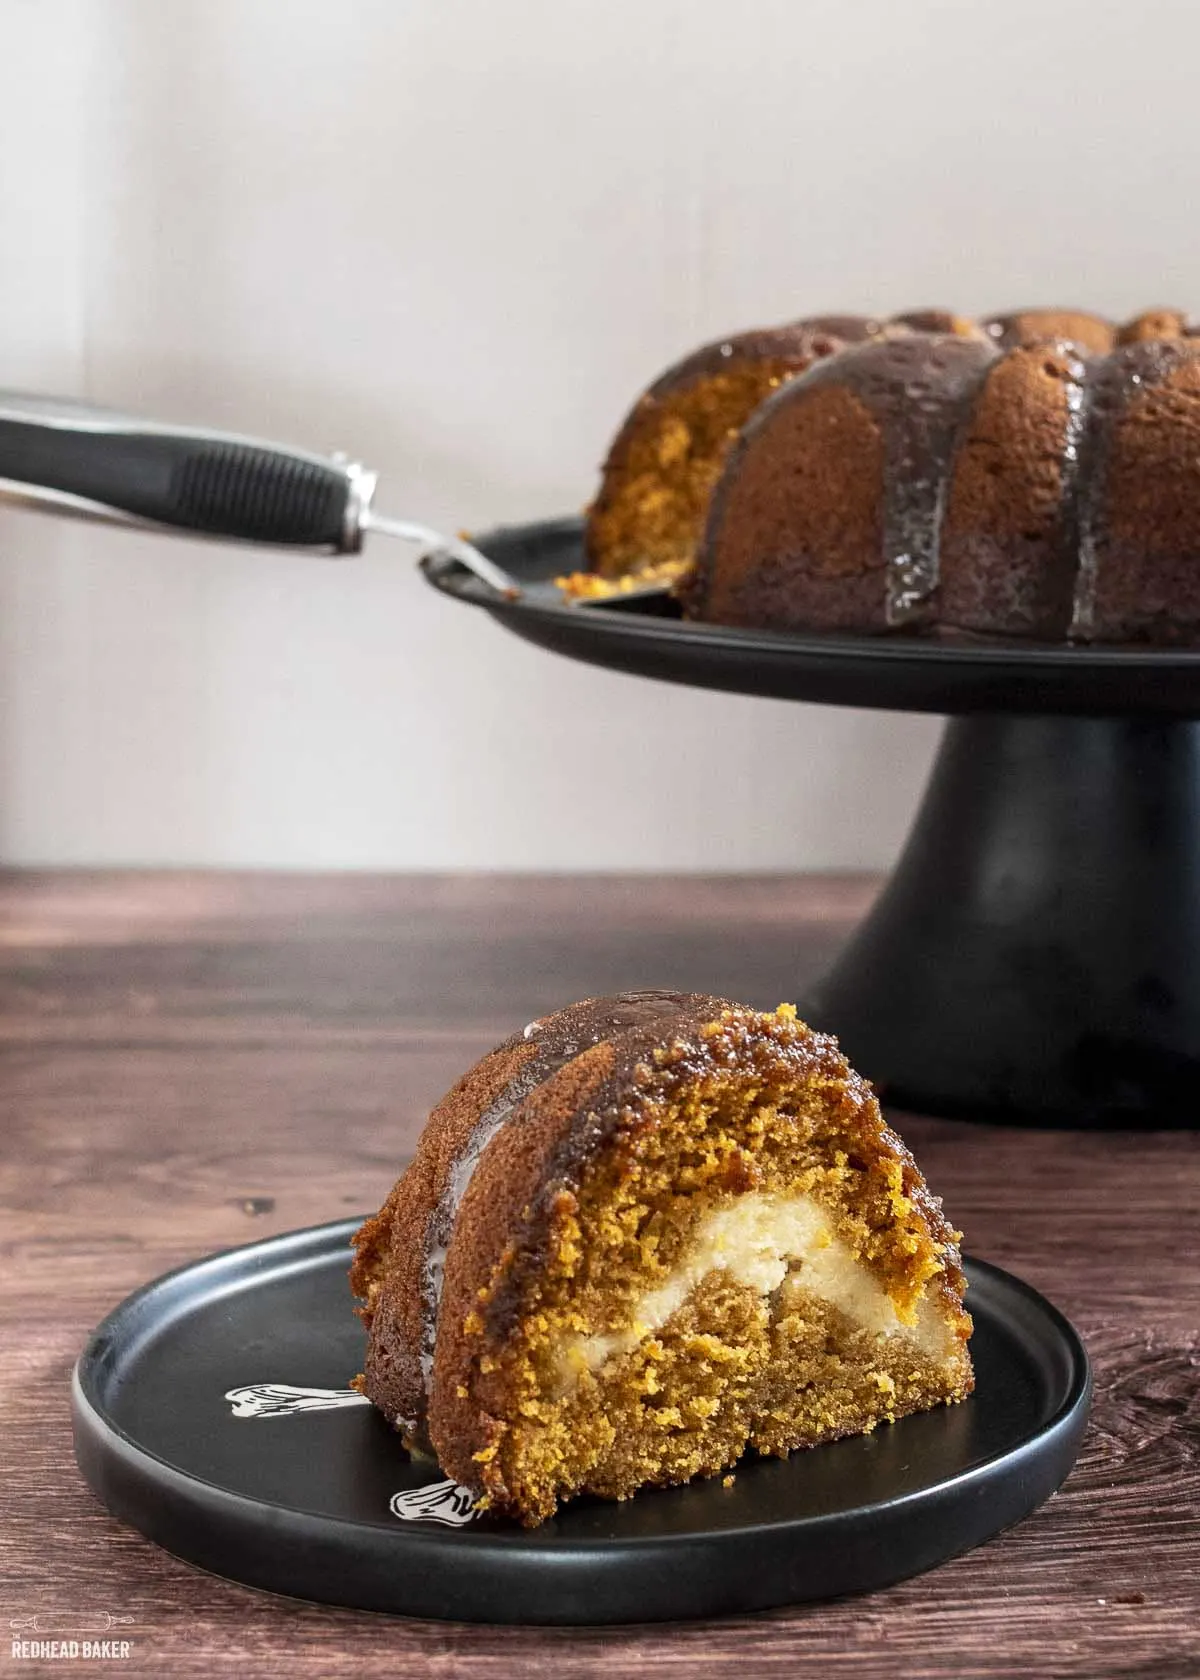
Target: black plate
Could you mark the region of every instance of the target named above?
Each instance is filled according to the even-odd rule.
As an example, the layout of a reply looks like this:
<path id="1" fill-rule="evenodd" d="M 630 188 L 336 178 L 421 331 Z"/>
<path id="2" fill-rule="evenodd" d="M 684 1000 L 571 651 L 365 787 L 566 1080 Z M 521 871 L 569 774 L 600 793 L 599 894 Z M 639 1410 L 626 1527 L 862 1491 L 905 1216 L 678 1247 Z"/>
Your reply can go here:
<path id="1" fill-rule="evenodd" d="M 978 1391 L 969 1401 L 783 1460 L 747 1460 L 728 1489 L 719 1478 L 641 1494 L 625 1505 L 580 1498 L 533 1532 L 486 1517 L 451 1526 L 465 1512 L 434 1465 L 407 1457 L 393 1432 L 367 1403 L 340 1404 L 362 1357 L 362 1332 L 351 1310 L 346 1279 L 354 1219 L 274 1238 L 183 1268 L 131 1296 L 99 1326 L 77 1364 L 73 1390 L 76 1454 L 85 1477 L 111 1512 L 171 1551 L 219 1575 L 293 1596 L 377 1610 L 471 1621 L 587 1624 L 712 1616 L 874 1588 L 910 1576 L 979 1543 L 1032 1511 L 1062 1482 L 1076 1457 L 1091 1395 L 1087 1356 L 1072 1327 L 1040 1295 L 994 1266 L 968 1261 Z M 306 1404 L 279 1386 L 327 1391 L 307 1398 L 313 1409 L 237 1418 L 230 1391 L 256 1389 L 236 1402 L 245 1409 Z M 433 1486 L 420 1521 L 392 1509 L 395 1499 Z"/>
<path id="2" fill-rule="evenodd" d="M 525 587 L 518 601 L 504 601 L 455 561 L 431 558 L 422 564 L 429 581 L 444 594 L 483 607 L 509 629 L 537 645 L 589 663 L 674 682 L 764 696 L 859 707 L 944 713 L 992 712 L 1200 717 L 1200 651 L 1158 649 L 991 644 L 947 645 L 918 639 L 783 633 L 682 622 L 673 603 L 661 599 L 583 607 L 565 603 L 551 579 L 583 567 L 582 521 L 570 519 L 499 529 L 472 539 Z"/>

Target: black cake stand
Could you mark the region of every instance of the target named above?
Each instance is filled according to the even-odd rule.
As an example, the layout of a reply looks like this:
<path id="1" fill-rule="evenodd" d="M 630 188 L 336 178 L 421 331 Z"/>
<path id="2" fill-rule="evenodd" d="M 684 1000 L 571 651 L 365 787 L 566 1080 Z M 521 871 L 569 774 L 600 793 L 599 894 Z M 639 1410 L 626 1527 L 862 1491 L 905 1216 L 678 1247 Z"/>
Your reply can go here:
<path id="1" fill-rule="evenodd" d="M 940 752 L 901 859 L 867 919 L 817 988 L 798 1003 L 809 1022 L 837 1033 L 850 1059 L 894 1105 L 963 1118 L 1094 1127 L 1194 1127 L 1200 1114 L 1200 725 L 1200 653 L 1176 650 L 969 645 L 741 630 L 681 622 L 665 598 L 602 606 L 565 605 L 550 580 L 583 564 L 578 519 L 492 531 L 477 544 L 524 585 L 519 600 L 504 600 L 451 560 L 426 561 L 426 576 L 444 594 L 485 607 L 503 626 L 544 648 L 605 667 L 684 684 L 816 703 L 949 714 Z"/>

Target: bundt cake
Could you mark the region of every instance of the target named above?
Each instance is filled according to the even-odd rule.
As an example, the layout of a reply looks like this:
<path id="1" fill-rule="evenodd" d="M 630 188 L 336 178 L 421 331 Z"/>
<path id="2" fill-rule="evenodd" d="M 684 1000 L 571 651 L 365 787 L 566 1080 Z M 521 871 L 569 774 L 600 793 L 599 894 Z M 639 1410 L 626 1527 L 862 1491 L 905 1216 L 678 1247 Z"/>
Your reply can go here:
<path id="1" fill-rule="evenodd" d="M 471 1069 L 433 1111 L 413 1160 L 380 1211 L 358 1231 L 351 1280 L 369 1334 L 364 1373 L 356 1382 L 415 1450 L 429 1453 L 488 1510 L 534 1526 L 576 1493 L 624 1499 L 646 1484 L 669 1484 L 731 1468 L 748 1448 L 774 1455 L 872 1429 L 880 1422 L 964 1398 L 973 1386 L 958 1240 L 901 1141 L 885 1124 L 871 1090 L 849 1067 L 831 1038 L 811 1032 L 786 1004 L 770 1014 L 705 995 L 650 990 L 585 1001 L 530 1023 Z"/>
<path id="2" fill-rule="evenodd" d="M 739 626 L 1068 642 L 1192 644 L 1200 639 L 1200 345 L 1180 311 L 1149 310 L 1122 327 L 1078 311 L 1025 310 L 975 323 L 935 311 L 915 312 L 849 335 L 763 397 L 722 452 L 688 558 L 677 554 L 676 585 L 686 617 Z M 602 495 L 611 504 L 623 495 L 620 461 L 609 460 Z"/>

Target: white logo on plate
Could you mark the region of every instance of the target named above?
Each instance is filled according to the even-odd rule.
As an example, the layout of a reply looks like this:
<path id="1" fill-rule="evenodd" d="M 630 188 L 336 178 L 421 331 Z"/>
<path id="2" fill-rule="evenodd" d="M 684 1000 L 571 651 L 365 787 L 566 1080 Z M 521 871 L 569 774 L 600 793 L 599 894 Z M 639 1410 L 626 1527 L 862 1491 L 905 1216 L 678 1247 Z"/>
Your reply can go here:
<path id="1" fill-rule="evenodd" d="M 471 1491 L 450 1479 L 394 1494 L 390 1502 L 390 1509 L 395 1516 L 404 1521 L 430 1521 L 456 1527 L 470 1522 L 474 1515 L 474 1498 Z"/>
<path id="2" fill-rule="evenodd" d="M 225 1399 L 231 1402 L 234 1417 L 252 1418 L 285 1415 L 371 1404 L 366 1396 L 352 1389 L 332 1389 L 298 1386 L 281 1383 L 259 1383 L 232 1389 L 225 1394 Z"/>

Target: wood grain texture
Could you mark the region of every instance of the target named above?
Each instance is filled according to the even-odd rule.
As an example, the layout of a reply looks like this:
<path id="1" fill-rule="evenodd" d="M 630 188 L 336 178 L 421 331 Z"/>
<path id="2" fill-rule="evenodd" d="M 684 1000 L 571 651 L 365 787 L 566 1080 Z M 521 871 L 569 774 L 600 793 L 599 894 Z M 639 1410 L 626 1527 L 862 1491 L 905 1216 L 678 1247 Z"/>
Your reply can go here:
<path id="1" fill-rule="evenodd" d="M 0 879 L 0 1135 L 3 1139 L 0 1402 L 3 1454 L 0 1609 L 8 1620 L 40 1613 L 46 1626 L 129 1615 L 133 1654 L 119 1671 L 151 1675 L 472 1676 L 706 1676 L 1117 1677 L 1196 1680 L 1200 1661 L 1200 1134 L 1104 1135 L 1004 1131 L 900 1115 L 898 1123 L 976 1254 L 1012 1268 L 1054 1298 L 1084 1333 L 1097 1368 L 1097 1400 L 1084 1454 L 1063 1491 L 1017 1529 L 921 1578 L 866 1598 L 705 1624 L 592 1631 L 461 1627 L 392 1619 L 278 1600 L 201 1574 L 111 1521 L 82 1484 L 72 1461 L 67 1401 L 69 1369 L 91 1326 L 128 1291 L 169 1267 L 221 1247 L 377 1205 L 412 1147 L 427 1108 L 469 1062 L 521 1020 L 573 997 L 626 986 L 675 983 L 770 1004 L 798 993 L 869 903 L 873 883 L 857 879 L 423 878 L 14 873 Z M 2 1644 L 0 1658 L 16 1675 L 40 1672 Z"/>

